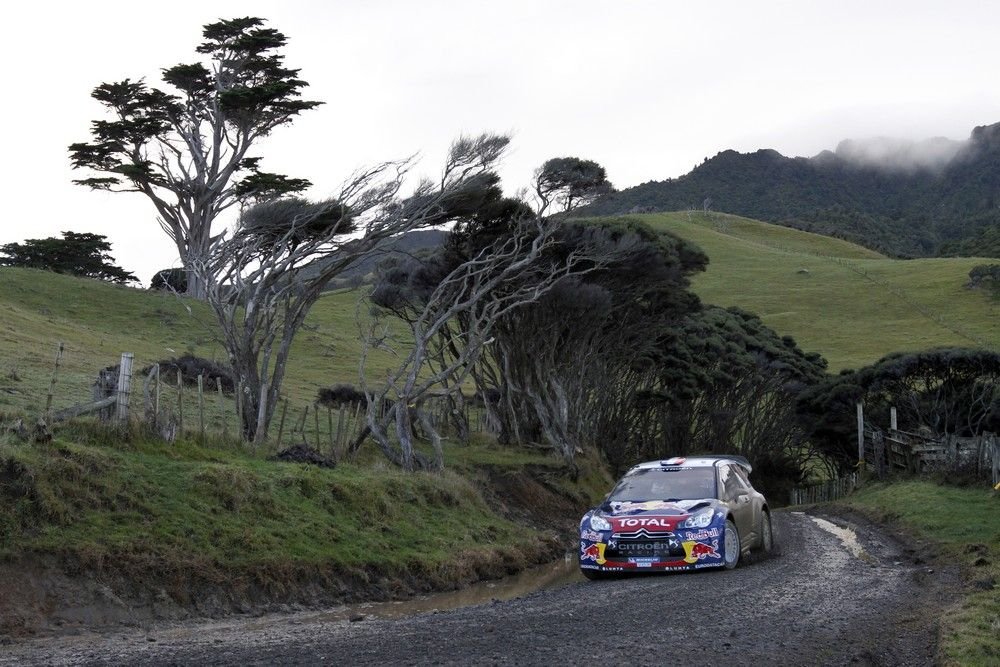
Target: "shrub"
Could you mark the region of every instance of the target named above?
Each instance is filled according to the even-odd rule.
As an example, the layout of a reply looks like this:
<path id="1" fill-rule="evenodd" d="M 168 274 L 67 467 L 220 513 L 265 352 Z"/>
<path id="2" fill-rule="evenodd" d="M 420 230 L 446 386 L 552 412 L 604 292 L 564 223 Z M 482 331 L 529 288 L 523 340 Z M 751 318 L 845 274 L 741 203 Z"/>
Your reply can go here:
<path id="1" fill-rule="evenodd" d="M 353 407 L 367 404 L 366 394 L 349 384 L 338 384 L 331 387 L 320 388 L 317 394 L 316 404 L 332 408 L 339 408 L 343 406 Z"/>
<path id="2" fill-rule="evenodd" d="M 189 385 L 197 385 L 199 375 L 203 375 L 206 388 L 214 388 L 218 378 L 225 393 L 233 393 L 235 389 L 235 383 L 231 369 L 216 362 L 189 354 L 185 354 L 179 358 L 168 359 L 159 361 L 161 379 L 167 382 L 177 382 L 178 373 L 180 374 L 182 382 Z M 143 374 L 148 375 L 154 366 L 150 365 L 142 370 Z M 118 367 L 113 367 L 116 371 Z"/>
<path id="3" fill-rule="evenodd" d="M 183 268 L 172 268 L 159 271 L 153 277 L 150 284 L 150 289 L 154 290 L 171 291 L 183 294 L 187 289 L 187 275 Z"/>

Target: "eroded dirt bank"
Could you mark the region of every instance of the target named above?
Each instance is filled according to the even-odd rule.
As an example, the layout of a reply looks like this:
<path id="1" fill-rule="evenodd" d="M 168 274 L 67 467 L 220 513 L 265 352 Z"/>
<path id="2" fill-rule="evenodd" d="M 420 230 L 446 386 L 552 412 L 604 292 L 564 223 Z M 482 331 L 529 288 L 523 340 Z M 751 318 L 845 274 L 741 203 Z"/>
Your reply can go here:
<path id="1" fill-rule="evenodd" d="M 431 568 L 414 562 L 408 570 L 374 565 L 352 569 L 302 565 L 221 568 L 212 563 L 192 561 L 166 564 L 134 557 L 85 561 L 73 556 L 31 556 L 0 564 L 0 643 L 7 644 L 18 638 L 70 634 L 120 627 L 145 629 L 164 622 L 219 618 L 230 615 L 298 612 L 353 602 L 402 599 L 429 592 L 454 590 L 481 580 L 497 579 L 561 557 L 573 543 L 572 532 L 587 502 L 552 481 L 550 470 L 480 469 L 476 484 L 494 512 L 534 530 L 523 542 L 485 550 L 474 545 L 456 545 L 454 558 L 445 565 Z"/>
<path id="2" fill-rule="evenodd" d="M 512 600 L 392 620 L 333 620 L 314 614 L 294 614 L 202 624 L 162 625 L 148 632 L 120 632 L 17 642 L 0 653 L 0 664 L 44 663 L 51 664 L 486 664 L 507 663 L 538 664 L 583 661 L 610 664 L 821 664 L 923 665 L 935 662 L 938 616 L 957 591 L 957 573 L 918 563 L 904 545 L 869 525 L 854 525 L 858 549 L 845 542 L 844 537 L 806 514 L 779 513 L 776 519 L 782 553 L 729 572 L 708 572 L 577 583 Z M 837 525 L 845 525 L 843 518 L 827 517 Z"/>

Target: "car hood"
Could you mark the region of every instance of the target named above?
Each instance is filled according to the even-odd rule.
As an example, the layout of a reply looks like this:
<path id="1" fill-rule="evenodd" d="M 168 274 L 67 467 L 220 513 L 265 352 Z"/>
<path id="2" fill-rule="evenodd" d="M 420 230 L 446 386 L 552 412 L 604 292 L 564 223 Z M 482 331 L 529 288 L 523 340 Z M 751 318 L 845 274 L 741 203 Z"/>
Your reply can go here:
<path id="1" fill-rule="evenodd" d="M 601 506 L 598 510 L 602 516 L 609 517 L 646 516 L 685 516 L 708 507 L 718 507 L 719 501 L 715 499 L 696 499 L 694 500 L 662 501 L 658 500 L 642 501 L 610 501 Z"/>

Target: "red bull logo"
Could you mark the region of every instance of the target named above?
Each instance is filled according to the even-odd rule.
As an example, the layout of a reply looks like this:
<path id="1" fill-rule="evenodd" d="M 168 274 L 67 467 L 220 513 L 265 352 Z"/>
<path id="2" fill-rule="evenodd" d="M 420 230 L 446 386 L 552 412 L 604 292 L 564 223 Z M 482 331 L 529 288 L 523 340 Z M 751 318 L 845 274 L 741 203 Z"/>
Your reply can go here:
<path id="1" fill-rule="evenodd" d="M 718 550 L 718 544 L 716 540 L 711 544 L 703 542 L 687 541 L 682 543 L 685 553 L 684 562 L 691 564 L 705 558 L 716 558 L 720 557 Z"/>
<path id="2" fill-rule="evenodd" d="M 604 557 L 604 553 L 607 545 L 603 543 L 595 543 L 597 544 L 581 545 L 581 554 L 580 558 L 581 562 L 586 561 L 592 561 L 599 565 L 602 565 L 607 562 Z"/>

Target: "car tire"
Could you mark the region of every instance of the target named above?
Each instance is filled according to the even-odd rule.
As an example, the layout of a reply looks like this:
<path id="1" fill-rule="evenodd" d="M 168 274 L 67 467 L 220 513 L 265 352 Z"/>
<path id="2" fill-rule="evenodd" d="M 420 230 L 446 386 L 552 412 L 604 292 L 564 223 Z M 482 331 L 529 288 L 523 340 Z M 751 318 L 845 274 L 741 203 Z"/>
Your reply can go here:
<path id="1" fill-rule="evenodd" d="M 768 510 L 763 510 L 761 518 L 760 541 L 759 550 L 761 554 L 768 555 L 774 553 L 774 536 L 772 519 Z"/>
<path id="2" fill-rule="evenodd" d="M 735 569 L 739 564 L 742 552 L 740 538 L 738 530 L 732 519 L 727 519 L 724 531 L 724 547 L 723 560 L 725 569 L 730 570 Z"/>

